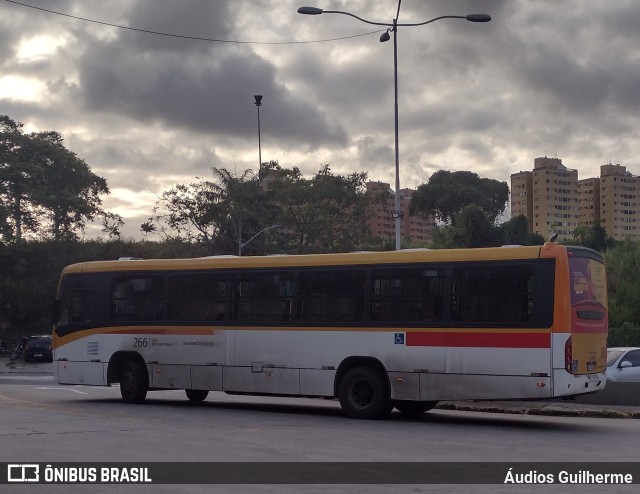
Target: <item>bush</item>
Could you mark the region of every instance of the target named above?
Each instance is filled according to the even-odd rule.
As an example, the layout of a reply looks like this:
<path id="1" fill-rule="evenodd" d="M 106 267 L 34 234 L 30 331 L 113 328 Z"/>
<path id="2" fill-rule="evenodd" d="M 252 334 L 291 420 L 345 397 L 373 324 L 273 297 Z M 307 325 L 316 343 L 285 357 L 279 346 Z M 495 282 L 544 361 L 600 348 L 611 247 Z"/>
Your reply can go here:
<path id="1" fill-rule="evenodd" d="M 608 347 L 640 346 L 640 328 L 626 327 L 619 328 L 609 328 Z"/>

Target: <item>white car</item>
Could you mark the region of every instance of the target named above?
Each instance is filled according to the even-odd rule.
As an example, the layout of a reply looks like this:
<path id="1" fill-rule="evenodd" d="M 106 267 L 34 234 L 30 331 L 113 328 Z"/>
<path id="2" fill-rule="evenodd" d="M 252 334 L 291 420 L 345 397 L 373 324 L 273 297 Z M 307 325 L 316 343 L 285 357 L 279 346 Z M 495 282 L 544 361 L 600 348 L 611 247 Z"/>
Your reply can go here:
<path id="1" fill-rule="evenodd" d="M 621 382 L 640 382 L 640 347 L 618 347 L 607 349 L 607 380 Z"/>

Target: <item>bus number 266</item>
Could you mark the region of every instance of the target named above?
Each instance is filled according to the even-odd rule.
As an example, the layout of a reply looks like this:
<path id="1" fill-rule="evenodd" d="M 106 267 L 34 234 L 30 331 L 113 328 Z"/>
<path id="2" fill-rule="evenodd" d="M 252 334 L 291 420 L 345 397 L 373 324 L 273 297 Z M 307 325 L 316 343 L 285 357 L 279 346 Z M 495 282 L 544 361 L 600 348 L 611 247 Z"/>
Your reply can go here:
<path id="1" fill-rule="evenodd" d="M 144 337 L 145 338 L 139 337 L 134 337 L 134 343 L 133 347 L 136 348 L 146 348 L 149 346 L 148 342 L 148 338 Z"/>

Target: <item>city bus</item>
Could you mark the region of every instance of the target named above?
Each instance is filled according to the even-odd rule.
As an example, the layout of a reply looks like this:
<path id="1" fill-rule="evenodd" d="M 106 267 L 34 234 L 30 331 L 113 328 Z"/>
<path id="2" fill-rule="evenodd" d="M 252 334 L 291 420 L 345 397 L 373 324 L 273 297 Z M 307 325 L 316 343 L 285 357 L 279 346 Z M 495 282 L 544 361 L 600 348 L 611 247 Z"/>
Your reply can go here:
<path id="1" fill-rule="evenodd" d="M 541 246 L 510 246 L 477 249 L 415 250 L 251 257 L 215 256 L 202 258 L 153 260 L 131 259 L 79 263 L 66 267 L 61 275 L 54 314 L 53 343 L 55 373 L 58 384 L 107 386 L 118 385 L 124 403 L 142 403 L 151 390 L 184 390 L 189 401 L 204 401 L 211 390 L 235 394 L 336 398 L 348 417 L 368 419 L 383 418 L 395 408 L 405 414 L 420 414 L 434 407 L 439 401 L 474 400 L 547 399 L 594 392 L 606 386 L 607 290 L 603 257 L 593 250 L 548 242 Z"/>

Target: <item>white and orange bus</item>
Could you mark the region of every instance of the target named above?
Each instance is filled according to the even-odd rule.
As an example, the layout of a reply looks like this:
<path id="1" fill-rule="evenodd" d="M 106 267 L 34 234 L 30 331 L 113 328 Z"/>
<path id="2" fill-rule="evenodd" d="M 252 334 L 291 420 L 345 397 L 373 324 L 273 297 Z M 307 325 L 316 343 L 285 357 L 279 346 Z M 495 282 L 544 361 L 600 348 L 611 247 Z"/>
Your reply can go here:
<path id="1" fill-rule="evenodd" d="M 203 401 L 210 391 L 244 394 L 338 398 L 347 415 L 357 418 L 381 418 L 393 409 L 412 414 L 428 411 L 440 400 L 546 399 L 593 392 L 606 386 L 607 305 L 605 268 L 601 254 L 588 249 L 547 243 L 540 246 L 453 250 L 416 250 L 287 256 L 245 257 L 225 256 L 176 260 L 124 260 L 81 263 L 65 267 L 60 280 L 53 337 L 55 371 L 58 383 L 107 386 L 118 383 L 124 402 L 141 403 L 150 390 L 184 389 L 189 400 Z"/>

